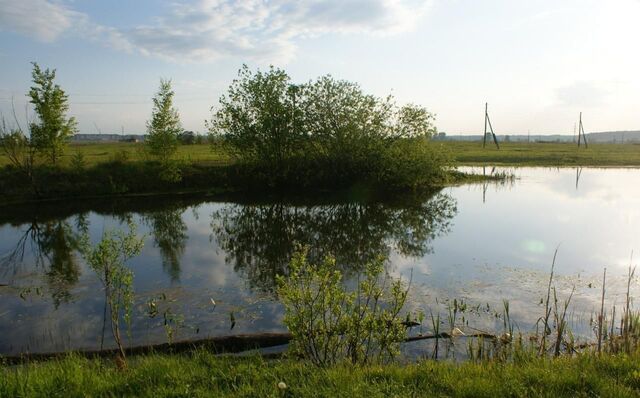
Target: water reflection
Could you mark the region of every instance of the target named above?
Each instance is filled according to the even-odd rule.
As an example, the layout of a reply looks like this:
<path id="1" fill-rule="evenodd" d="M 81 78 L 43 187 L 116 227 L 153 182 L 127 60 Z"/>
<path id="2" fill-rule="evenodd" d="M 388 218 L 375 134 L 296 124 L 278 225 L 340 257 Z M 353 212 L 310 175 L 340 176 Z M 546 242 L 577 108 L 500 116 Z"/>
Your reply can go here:
<path id="1" fill-rule="evenodd" d="M 0 268 L 3 276 L 10 272 L 14 274 L 18 273 L 25 259 L 25 255 L 29 254 L 34 266 L 42 270 L 48 290 L 51 294 L 55 309 L 63 302 L 69 302 L 72 298 L 71 290 L 78 281 L 81 274 L 81 268 L 78 261 L 76 252 L 79 246 L 80 234 L 87 230 L 88 226 L 85 215 L 77 215 L 75 228 L 68 220 L 49 221 L 41 222 L 37 220 L 32 221 L 22 233 L 13 247 L 0 260 Z"/>
<path id="2" fill-rule="evenodd" d="M 392 250 L 404 256 L 421 257 L 430 252 L 431 248 L 429 244 L 435 237 L 447 231 L 456 212 L 456 204 L 453 198 L 443 193 L 427 197 L 408 197 L 392 202 L 356 202 L 320 205 L 290 205 L 283 203 L 226 206 L 212 214 L 212 238 L 225 253 L 225 261 L 246 277 L 251 287 L 269 291 L 274 290 L 276 274 L 287 274 L 287 264 L 298 244 L 309 245 L 311 259 L 317 259 L 330 254 L 335 256 L 337 263 L 347 274 L 351 274 L 380 254 L 389 255 Z"/>
<path id="3" fill-rule="evenodd" d="M 187 207 L 172 207 L 168 209 L 159 210 L 142 214 L 142 219 L 149 227 L 154 240 L 155 246 L 159 248 L 163 268 L 170 277 L 173 282 L 179 281 L 181 272 L 180 261 L 185 249 L 188 237 L 187 230 L 187 226 L 183 219 L 182 215 Z"/>

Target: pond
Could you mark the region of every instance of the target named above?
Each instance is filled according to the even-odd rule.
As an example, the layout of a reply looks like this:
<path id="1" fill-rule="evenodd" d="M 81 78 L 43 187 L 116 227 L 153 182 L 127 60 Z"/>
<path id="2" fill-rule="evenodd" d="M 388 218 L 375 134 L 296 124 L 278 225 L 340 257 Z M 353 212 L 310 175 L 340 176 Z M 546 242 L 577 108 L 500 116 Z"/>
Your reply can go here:
<path id="1" fill-rule="evenodd" d="M 622 305 L 631 252 L 640 249 L 640 169 L 551 168 L 483 168 L 465 169 L 487 174 L 505 171 L 516 175 L 513 181 L 455 186 L 430 195 L 378 198 L 354 195 L 308 199 L 216 200 L 199 197 L 160 197 L 84 202 L 64 202 L 0 209 L 0 355 L 108 347 L 114 345 L 106 318 L 104 292 L 98 279 L 76 251 L 81 231 L 87 230 L 95 243 L 105 230 L 126 228 L 126 220 L 133 220 L 146 241 L 142 254 L 131 261 L 136 297 L 131 333 L 125 340 L 132 345 L 167 342 L 165 319 L 177 327 L 177 340 L 230 334 L 283 331 L 282 308 L 274 295 L 275 275 L 286 271 L 289 258 L 299 244 L 309 245 L 312 258 L 333 254 L 346 275 L 353 279 L 366 261 L 382 253 L 388 257 L 387 272 L 411 281 L 409 307 L 446 318 L 453 299 L 465 306 L 456 323 L 465 330 L 499 331 L 503 301 L 508 299 L 512 318 L 523 332 L 531 331 L 544 311 L 539 301 L 545 295 L 554 251 L 558 249 L 554 284 L 562 301 L 575 289 L 571 302 L 570 325 L 576 336 L 591 337 L 590 317 L 599 306 L 602 272 L 607 267 L 607 306 Z M 158 316 L 149 316 L 148 301 L 157 303 Z M 411 351 L 418 352 L 426 345 L 415 344 Z M 431 320 L 426 320 L 423 332 L 430 331 Z M 633 284 L 632 296 L 640 290 Z"/>

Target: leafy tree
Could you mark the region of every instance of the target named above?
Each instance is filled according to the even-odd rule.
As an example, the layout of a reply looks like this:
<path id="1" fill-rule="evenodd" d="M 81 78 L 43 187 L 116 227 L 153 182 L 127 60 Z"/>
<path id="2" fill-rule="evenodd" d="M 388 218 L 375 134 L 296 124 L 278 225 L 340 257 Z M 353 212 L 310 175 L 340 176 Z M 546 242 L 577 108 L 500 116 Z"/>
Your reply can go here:
<path id="1" fill-rule="evenodd" d="M 230 144 L 236 156 L 248 162 L 262 162 L 273 166 L 278 173 L 283 171 L 285 162 L 298 152 L 302 139 L 301 131 L 294 127 L 296 96 L 298 90 L 291 84 L 290 77 L 282 70 L 271 67 L 267 72 L 251 72 L 245 64 L 229 88 L 227 95 L 221 97 L 219 109 L 215 112 L 211 121 L 207 124 L 212 137 L 222 137 L 226 143 Z"/>
<path id="2" fill-rule="evenodd" d="M 408 104 L 398 109 L 396 113 L 396 121 L 394 135 L 395 137 L 404 138 L 433 138 L 437 133 L 437 129 L 433 123 L 435 120 L 435 115 L 427 111 L 426 108 L 413 104 Z"/>
<path id="3" fill-rule="evenodd" d="M 400 315 L 406 301 L 408 291 L 401 280 L 384 275 L 384 257 L 379 257 L 366 265 L 362 276 L 351 291 L 345 287 L 342 274 L 338 269 L 334 258 L 328 257 L 318 264 L 309 264 L 306 248 L 294 254 L 290 264 L 291 272 L 287 277 L 278 276 L 278 294 L 285 307 L 284 322 L 292 334 L 292 350 L 318 366 L 329 366 L 347 360 L 354 364 L 379 363 L 391 360 L 399 353 L 399 346 L 406 336 L 406 328 Z"/>
<path id="4" fill-rule="evenodd" d="M 68 139 L 77 132 L 77 124 L 75 118 L 65 116 L 69 108 L 67 94 L 54 82 L 56 75 L 56 70 L 47 69 L 43 70 L 34 61 L 32 70 L 33 85 L 28 94 L 30 101 L 34 106 L 38 120 L 30 124 L 31 141 L 35 148 L 47 157 L 51 163 L 55 164 L 63 152 Z"/>
<path id="5" fill-rule="evenodd" d="M 183 132 L 178 112 L 173 106 L 173 99 L 174 93 L 171 87 L 171 81 L 162 79 L 161 78 L 159 90 L 153 99 L 153 108 L 151 120 L 147 122 L 147 136 L 145 141 L 148 147 L 150 153 L 163 163 L 167 163 L 177 150 L 179 135 Z"/>
<path id="6" fill-rule="evenodd" d="M 391 117 L 392 105 L 389 99 L 381 100 L 371 95 L 365 95 L 357 84 L 342 80 L 336 80 L 330 76 L 325 76 L 304 85 L 302 103 L 304 129 L 319 147 L 320 151 L 334 159 L 365 157 L 370 152 L 377 152 L 381 150 L 382 140 L 388 135 L 387 120 Z"/>
<path id="7" fill-rule="evenodd" d="M 392 96 L 381 98 L 364 93 L 358 84 L 325 76 L 301 85 L 294 85 L 284 71 L 272 68 L 265 72 L 251 72 L 245 65 L 230 87 L 208 125 L 212 137 L 222 139 L 245 164 L 256 166 L 247 168 L 245 175 L 251 181 L 266 182 L 280 187 L 293 186 L 335 187 L 348 186 L 361 181 L 387 187 L 388 178 L 400 177 L 393 188 L 416 189 L 442 183 L 448 172 L 446 158 L 438 154 L 441 149 L 430 145 L 429 140 L 437 131 L 434 125 L 434 115 L 422 107 L 411 104 L 399 107 Z M 415 165 L 408 165 L 393 159 L 400 152 L 406 160 L 420 162 Z"/>

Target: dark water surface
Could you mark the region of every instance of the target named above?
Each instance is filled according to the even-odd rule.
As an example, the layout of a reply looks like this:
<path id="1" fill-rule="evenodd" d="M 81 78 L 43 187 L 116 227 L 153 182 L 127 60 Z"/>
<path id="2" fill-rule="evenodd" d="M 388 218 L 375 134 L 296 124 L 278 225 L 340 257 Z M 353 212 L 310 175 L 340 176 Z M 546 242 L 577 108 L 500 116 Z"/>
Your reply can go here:
<path id="1" fill-rule="evenodd" d="M 158 343 L 167 341 L 163 313 L 178 327 L 176 339 L 283 330 L 281 308 L 274 296 L 275 276 L 287 270 L 287 263 L 297 243 L 308 244 L 315 258 L 331 253 L 349 278 L 357 275 L 362 264 L 381 253 L 389 257 L 387 268 L 392 275 L 412 278 L 410 308 L 441 314 L 444 320 L 450 300 L 463 300 L 469 308 L 459 326 L 494 331 L 503 323 L 494 313 L 501 312 L 503 298 L 510 301 L 512 317 L 523 331 L 530 331 L 541 313 L 540 299 L 545 293 L 553 251 L 559 246 L 556 285 L 562 298 L 575 286 L 571 318 L 574 332 L 585 337 L 590 335 L 589 319 L 599 299 L 602 268 L 608 269 L 608 304 L 619 304 L 632 249 L 640 250 L 640 169 L 575 169 L 521 168 L 512 170 L 518 178 L 510 183 L 474 184 L 448 188 L 432 195 L 385 198 L 324 198 L 293 200 L 248 200 L 218 202 L 200 198 L 149 198 L 79 203 L 68 202 L 0 210 L 0 355 L 114 346 L 105 316 L 104 293 L 95 273 L 86 266 L 76 250 L 81 230 L 85 225 L 96 242 L 105 230 L 125 228 L 128 217 L 138 224 L 138 232 L 146 237 L 142 255 L 132 260 L 136 299 L 130 344 Z M 159 316 L 148 317 L 147 301 L 156 300 Z M 236 323 L 231 330 L 231 312 Z"/>

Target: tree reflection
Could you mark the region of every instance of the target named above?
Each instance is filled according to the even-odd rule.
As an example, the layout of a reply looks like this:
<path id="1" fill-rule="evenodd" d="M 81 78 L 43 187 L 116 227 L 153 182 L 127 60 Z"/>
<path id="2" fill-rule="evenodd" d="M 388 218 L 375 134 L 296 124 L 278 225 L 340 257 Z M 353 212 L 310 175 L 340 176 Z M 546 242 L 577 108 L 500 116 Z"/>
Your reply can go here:
<path id="1" fill-rule="evenodd" d="M 361 266 L 381 254 L 388 255 L 393 251 L 405 256 L 419 257 L 431 252 L 430 242 L 437 236 L 448 231 L 451 219 L 456 213 L 455 200 L 446 194 L 438 194 L 420 198 L 406 198 L 399 202 L 357 202 L 309 206 L 296 206 L 280 203 L 252 205 L 229 205 L 212 214 L 212 237 L 226 253 L 226 262 L 233 265 L 234 269 L 245 274 L 251 287 L 272 291 L 275 285 L 275 275 L 287 273 L 287 265 L 298 243 L 309 245 L 309 254 L 314 260 L 329 254 L 335 255 L 337 264 L 347 273 L 357 272 Z"/>
<path id="2" fill-rule="evenodd" d="M 0 263 L 5 274 L 11 270 L 15 270 L 24 262 L 26 254 L 32 256 L 35 267 L 45 269 L 47 288 L 51 292 L 53 303 L 56 308 L 63 302 L 68 302 L 72 297 L 71 290 L 79 280 L 81 272 L 76 256 L 81 231 L 86 230 L 86 219 L 84 215 L 78 215 L 76 221 L 76 231 L 71 225 L 69 221 L 61 220 L 41 222 L 37 220 L 32 221 L 22 234 L 13 248 L 1 258 Z"/>
<path id="3" fill-rule="evenodd" d="M 154 244 L 159 248 L 162 259 L 162 264 L 163 268 L 168 274 L 172 281 L 179 281 L 181 270 L 180 261 L 185 249 L 188 236 L 186 223 L 182 220 L 182 215 L 185 209 L 181 207 L 151 212 L 143 214 L 143 219 L 149 226 L 154 239 Z"/>

